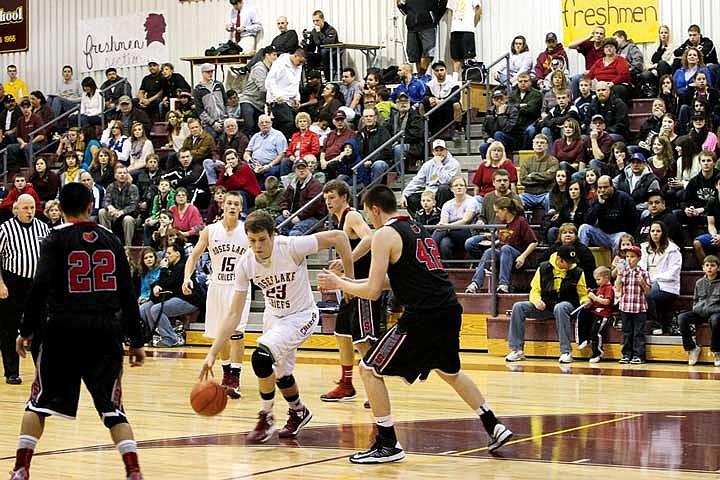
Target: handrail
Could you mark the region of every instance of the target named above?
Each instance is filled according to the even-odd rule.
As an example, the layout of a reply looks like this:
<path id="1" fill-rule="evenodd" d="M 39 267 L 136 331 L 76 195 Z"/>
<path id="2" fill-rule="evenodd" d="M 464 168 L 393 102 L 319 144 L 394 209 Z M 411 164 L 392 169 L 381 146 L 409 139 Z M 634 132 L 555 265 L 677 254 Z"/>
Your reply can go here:
<path id="1" fill-rule="evenodd" d="M 404 165 L 405 151 L 404 147 L 405 143 L 405 134 L 404 129 L 394 135 L 358 163 L 351 168 L 353 179 L 353 184 L 351 188 L 353 199 L 353 205 L 356 210 L 359 206 L 359 197 L 372 186 L 378 183 L 389 173 L 395 168 L 398 167 L 401 179 L 401 184 L 404 189 Z M 394 162 L 376 179 L 371 181 L 368 185 L 364 185 L 362 189 L 358 191 L 357 182 L 357 173 L 360 167 L 366 161 L 372 161 L 384 149 L 394 144 L 399 137 L 401 150 L 400 160 Z"/>
<path id="2" fill-rule="evenodd" d="M 510 63 L 510 57 L 511 53 L 507 51 L 507 53 L 497 59 L 493 62 L 487 67 L 488 75 L 486 75 L 486 104 L 489 109 L 491 104 L 490 83 L 490 77 L 489 73 L 490 69 L 502 61 L 502 60 L 506 60 L 506 72 L 508 76 L 507 87 L 507 94 L 509 95 L 512 89 L 512 87 L 509 81 Z"/>
<path id="3" fill-rule="evenodd" d="M 468 100 L 468 107 L 470 107 L 471 89 L 471 81 L 468 81 L 460 87 L 460 88 L 449 95 L 423 115 L 424 127 L 424 153 L 423 162 L 429 158 L 429 142 L 433 140 L 442 132 L 455 122 L 454 116 L 452 121 L 448 124 L 439 129 L 436 133 L 431 136 L 429 134 L 429 121 L 430 115 L 455 97 L 460 95 L 465 89 Z M 467 124 L 465 132 L 467 155 L 470 155 L 470 116 L 467 112 L 466 117 Z"/>
<path id="4" fill-rule="evenodd" d="M 276 230 L 279 230 L 290 222 L 302 212 L 309 208 L 311 206 L 319 199 L 323 197 L 323 192 L 320 192 L 314 197 L 304 205 L 296 211 L 292 213 L 289 217 L 284 220 L 278 225 L 276 226 Z M 318 220 L 319 223 L 322 220 Z"/>
<path id="5" fill-rule="evenodd" d="M 363 164 L 361 162 L 370 161 L 377 157 L 382 150 L 390 146 L 399 138 L 404 136 L 404 131 L 399 131 L 380 146 L 373 151 L 360 162 L 352 167 L 350 168 L 355 174 L 359 168 Z"/>

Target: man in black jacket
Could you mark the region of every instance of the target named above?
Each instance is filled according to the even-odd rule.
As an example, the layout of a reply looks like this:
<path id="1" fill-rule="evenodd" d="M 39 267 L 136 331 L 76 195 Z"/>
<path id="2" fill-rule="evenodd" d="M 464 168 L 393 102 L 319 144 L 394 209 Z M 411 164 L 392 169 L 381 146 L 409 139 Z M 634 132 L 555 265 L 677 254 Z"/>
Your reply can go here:
<path id="1" fill-rule="evenodd" d="M 598 114 L 603 116 L 605 121 L 607 133 L 611 135 L 615 141 L 625 141 L 628 137 L 629 128 L 628 111 L 628 107 L 617 95 L 613 94 L 609 85 L 605 82 L 597 82 L 596 93 L 597 97 L 591 103 L 589 110 L 589 115 L 593 117 Z"/>
<path id="2" fill-rule="evenodd" d="M 670 239 L 678 246 L 684 245 L 685 239 L 684 233 L 675 215 L 671 211 L 667 210 L 665 200 L 661 192 L 655 191 L 647 194 L 647 204 L 649 215 L 642 218 L 634 237 L 638 244 L 648 241 L 651 223 L 661 221 L 666 225 Z"/>
<path id="3" fill-rule="evenodd" d="M 685 188 L 685 199 L 682 209 L 676 210 L 674 212 L 680 224 L 686 224 L 692 226 L 705 226 L 707 217 L 706 208 L 709 201 L 717 196 L 715 185 L 720 176 L 720 172 L 715 168 L 716 164 L 716 156 L 714 152 L 703 150 L 698 156 L 698 161 L 700 164 L 700 172 L 690 180 Z"/>
<path id="4" fill-rule="evenodd" d="M 395 106 L 391 111 L 390 117 L 387 125 L 391 132 L 391 136 L 396 134 L 402 130 L 405 132 L 404 145 L 404 151 L 415 159 L 420 159 L 423 154 L 423 124 L 421 116 L 417 109 L 411 108 L 409 97 L 407 93 L 401 92 L 397 97 Z M 399 141 L 393 148 L 393 161 L 398 163 L 403 153 L 401 147 L 402 145 Z"/>
<path id="5" fill-rule="evenodd" d="M 712 76 L 712 85 L 718 85 L 718 80 L 720 80 L 720 66 L 718 63 L 717 51 L 712 40 L 701 35 L 701 31 L 699 25 L 693 24 L 688 29 L 688 39 L 676 49 L 674 51 L 673 72 L 681 68 L 681 60 L 682 56 L 687 49 L 691 47 L 695 47 L 702 52 L 704 62 L 710 71 Z"/>
<path id="6" fill-rule="evenodd" d="M 514 105 L 508 103 L 508 98 L 505 91 L 501 89 L 496 89 L 492 94 L 492 104 L 488 109 L 485 116 L 483 128 L 485 134 L 489 136 L 481 146 L 479 150 L 482 158 L 484 159 L 489 148 L 493 141 L 500 141 L 505 147 L 506 152 L 511 152 L 519 148 L 522 144 L 524 128 L 518 125 L 519 113 L 518 108 Z"/>
<path id="7" fill-rule="evenodd" d="M 199 209 L 206 208 L 210 198 L 209 191 L 208 181 L 203 167 L 202 162 L 194 162 L 190 149 L 182 148 L 179 153 L 179 166 L 173 170 L 163 175 L 162 178 L 166 178 L 170 179 L 173 188 L 183 187 L 187 189 L 189 193 L 189 201 Z"/>
<path id="8" fill-rule="evenodd" d="M 435 54 L 437 24 L 447 8 L 447 0 L 396 0 L 396 4 L 399 9 L 406 17 L 405 22 L 407 29 L 407 41 L 406 50 L 408 61 L 416 64 L 418 76 L 425 75 Z"/>
<path id="9" fill-rule="evenodd" d="M 307 55 L 307 65 L 309 69 L 315 69 L 320 70 L 324 73 L 326 81 L 330 79 L 330 50 L 322 45 L 338 43 L 339 39 L 337 30 L 325 21 L 324 14 L 320 9 L 313 12 L 312 19 L 314 25 L 312 30 L 303 30 L 303 40 L 301 46 L 306 49 Z"/>
<path id="10" fill-rule="evenodd" d="M 585 216 L 585 224 L 581 225 L 578 233 L 579 241 L 586 246 L 600 246 L 612 249 L 613 254 L 617 253 L 620 237 L 626 233 L 635 232 L 637 227 L 638 219 L 635 203 L 629 194 L 615 189 L 609 176 L 603 175 L 597 180 L 597 195 L 591 204 Z"/>
<path id="11" fill-rule="evenodd" d="M 364 159 L 385 143 L 391 138 L 390 132 L 383 126 L 378 124 L 378 115 L 375 109 L 366 108 L 363 112 L 362 120 L 363 126 L 357 134 L 355 139 L 358 144 L 358 149 L 360 157 Z M 393 157 L 392 148 L 388 146 L 380 151 L 377 156 L 369 160 L 364 160 L 364 166 L 371 169 L 371 181 L 375 181 L 383 172 L 387 170 Z"/>

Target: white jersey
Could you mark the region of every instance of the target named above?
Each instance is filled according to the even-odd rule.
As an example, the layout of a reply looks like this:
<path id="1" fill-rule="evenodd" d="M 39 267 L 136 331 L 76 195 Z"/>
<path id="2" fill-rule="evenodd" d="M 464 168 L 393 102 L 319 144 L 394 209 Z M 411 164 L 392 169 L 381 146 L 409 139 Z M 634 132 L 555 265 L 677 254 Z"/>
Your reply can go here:
<path id="1" fill-rule="evenodd" d="M 265 315 L 273 315 L 277 317 L 283 317 L 316 307 L 309 280 L 306 261 L 307 256 L 317 252 L 318 248 L 317 240 L 313 235 L 293 237 L 276 236 L 274 240 L 273 251 L 269 260 L 262 264 L 257 260 L 252 250 L 247 251 L 239 260 L 235 287 L 235 291 L 244 291 L 248 289 L 248 282 L 251 281 L 262 290 L 265 298 Z"/>
<path id="2" fill-rule="evenodd" d="M 237 264 L 240 258 L 249 248 L 249 244 L 247 236 L 244 229 L 244 224 L 241 220 L 232 232 L 227 231 L 221 220 L 206 227 L 208 231 L 208 244 L 207 248 L 211 260 L 212 272 L 210 280 L 213 285 L 231 285 L 235 284 L 237 273 Z"/>
<path id="3" fill-rule="evenodd" d="M 452 10 L 453 14 L 451 28 L 451 32 L 474 32 L 475 28 L 474 19 L 476 6 L 481 6 L 480 0 L 451 0 L 448 4 L 448 8 Z"/>

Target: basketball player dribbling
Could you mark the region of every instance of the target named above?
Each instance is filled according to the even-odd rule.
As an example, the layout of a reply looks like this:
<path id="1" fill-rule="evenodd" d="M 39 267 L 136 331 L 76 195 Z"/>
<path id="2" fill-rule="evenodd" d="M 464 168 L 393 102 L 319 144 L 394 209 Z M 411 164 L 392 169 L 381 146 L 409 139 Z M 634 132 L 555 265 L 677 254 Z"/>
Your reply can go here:
<path id="1" fill-rule="evenodd" d="M 206 379 L 225 340 L 233 330 L 246 303 L 248 287 L 250 280 L 263 291 L 265 302 L 263 318 L 263 333 L 257 340 L 258 345 L 252 355 L 252 367 L 258 379 L 261 403 L 258 421 L 253 431 L 249 432 L 246 439 L 248 443 L 263 443 L 269 440 L 276 429 L 273 411 L 276 384 L 289 406 L 288 419 L 285 425 L 279 432 L 280 438 L 294 438 L 312 417 L 311 411 L 301 401 L 297 384 L 293 375 L 298 347 L 312 334 L 319 321 L 319 312 L 312 293 L 307 268 L 306 257 L 323 249 L 335 248 L 340 256 L 345 274 L 353 278 L 353 268 L 351 248 L 346 234 L 338 230 L 297 237 L 276 236 L 274 218 L 262 211 L 256 211 L 247 216 L 245 227 L 251 250 L 246 252 L 238 259 L 235 282 L 235 292 L 228 312 L 217 330 L 217 335 L 203 363 L 200 375 L 201 380 Z"/>
<path id="2" fill-rule="evenodd" d="M 206 299 L 205 336 L 212 339 L 217 338 L 218 325 L 226 316 L 235 288 L 236 264 L 240 257 L 249 247 L 248 241 L 243 222 L 239 219 L 243 204 L 242 196 L 237 192 L 231 191 L 226 193 L 223 202 L 223 219 L 206 227 L 200 234 L 198 240 L 185 266 L 183 292 L 188 296 L 194 287 L 191 278 L 197 263 L 206 248 L 211 258 L 212 273 Z M 251 299 L 251 289 L 247 288 L 247 298 L 242 313 L 238 318 L 234 329 L 218 354 L 223 370 L 222 384 L 230 398 L 240 398 L 240 378 L 244 348 L 244 332 L 248 321 Z"/>
<path id="3" fill-rule="evenodd" d="M 406 216 L 398 216 L 395 195 L 387 186 L 379 185 L 368 190 L 364 199 L 366 214 L 376 229 L 372 242 L 372 257 L 369 279 L 356 280 L 340 277 L 328 269 L 319 275 L 319 287 L 326 290 L 337 289 L 362 298 L 377 299 L 384 289 L 391 287 L 396 298 L 405 308 L 404 313 L 395 325 L 371 348 L 362 361 L 360 371 L 376 422 L 378 432 L 375 443 L 367 451 L 355 453 L 349 458 L 352 463 L 370 464 L 403 460 L 405 453 L 397 439 L 392 419 L 388 393 L 383 376 L 399 376 L 412 384 L 417 378 L 426 379 L 431 370 L 435 370 L 479 416 L 490 438 L 488 449 L 492 453 L 511 439 L 513 433 L 498 421 L 475 383 L 460 370 L 459 343 L 462 308 L 458 302 L 453 286 L 442 266 L 437 245 L 423 227 Z"/>
<path id="4" fill-rule="evenodd" d="M 321 396 L 321 400 L 328 402 L 344 402 L 356 398 L 356 391 L 352 382 L 353 365 L 355 364 L 354 349 L 355 347 L 363 357 L 373 343 L 384 333 L 385 327 L 384 309 L 382 300 L 372 301 L 360 298 L 351 298 L 342 302 L 336 318 L 335 333 L 339 348 L 341 368 L 341 378 L 336 388 Z M 348 185 L 340 180 L 332 180 L 325 185 L 323 192 L 328 211 L 337 219 L 338 228 L 347 234 L 353 251 L 354 271 L 355 277 L 368 278 L 371 254 L 372 231 L 360 213 L 349 206 L 350 191 Z M 329 264 L 332 270 L 340 267 L 338 259 Z"/>

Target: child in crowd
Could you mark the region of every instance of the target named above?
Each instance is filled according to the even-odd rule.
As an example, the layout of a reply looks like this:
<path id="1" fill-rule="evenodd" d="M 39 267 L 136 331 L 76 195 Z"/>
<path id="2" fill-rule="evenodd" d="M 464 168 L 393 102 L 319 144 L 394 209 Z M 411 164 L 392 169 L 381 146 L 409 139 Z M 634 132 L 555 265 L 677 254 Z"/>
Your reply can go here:
<path id="1" fill-rule="evenodd" d="M 612 278 L 616 278 L 624 269 L 627 265 L 625 257 L 625 249 L 629 248 L 636 245 L 633 235 L 627 234 L 620 237 L 618 254 L 612 259 L 611 268 Z"/>
<path id="2" fill-rule="evenodd" d="M 157 282 L 160 274 L 160 260 L 156 251 L 152 247 L 147 247 L 142 250 L 139 266 L 139 272 L 141 280 L 140 294 L 138 300 L 138 304 L 143 304 L 150 300 L 152 296 L 151 289 L 152 285 Z"/>
<path id="3" fill-rule="evenodd" d="M 589 323 L 591 328 L 590 337 L 590 342 L 584 339 L 578 348 L 582 349 L 592 344 L 592 356 L 589 361 L 591 363 L 598 363 L 604 352 L 602 348 L 602 332 L 612 314 L 614 301 L 614 290 L 611 281 L 611 273 L 608 267 L 601 266 L 595 269 L 593 273 L 594 278 L 598 286 L 594 291 L 589 292 L 588 296 L 591 301 L 589 315 L 583 315 L 582 318 Z M 579 325 L 578 329 L 580 334 L 587 331 L 587 327 L 581 329 Z"/>
<path id="4" fill-rule="evenodd" d="M 257 209 L 263 209 L 275 217 L 281 214 L 280 203 L 282 198 L 283 190 L 277 177 L 273 176 L 268 176 L 265 181 L 265 191 L 258 196 L 255 201 L 255 205 Z"/>
<path id="5" fill-rule="evenodd" d="M 586 198 L 588 202 L 592 202 L 595 198 L 597 194 L 597 180 L 600 175 L 598 171 L 594 168 L 587 168 L 584 173 L 585 173 L 585 184 Z"/>
<path id="6" fill-rule="evenodd" d="M 380 114 L 386 123 L 389 119 L 391 114 L 392 107 L 395 105 L 390 99 L 390 91 L 386 88 L 382 87 L 377 89 L 376 94 L 378 101 L 375 107 L 379 114 Z"/>
<path id="7" fill-rule="evenodd" d="M 162 248 L 164 250 L 165 245 L 168 244 L 168 239 L 174 220 L 174 214 L 168 210 L 163 210 L 159 213 L 158 222 L 158 229 L 151 234 L 151 246 L 156 249 Z"/>
<path id="8" fill-rule="evenodd" d="M 153 233 L 158 227 L 160 213 L 169 210 L 174 204 L 175 190 L 171 188 L 170 180 L 166 178 L 161 178 L 158 183 L 157 192 L 152 201 L 151 215 L 144 221 L 144 244 L 150 246 Z"/>
<path id="9" fill-rule="evenodd" d="M 720 258 L 714 255 L 707 255 L 703 262 L 703 269 L 705 276 L 698 279 L 695 285 L 692 311 L 681 313 L 678 318 L 680 332 L 681 332 L 684 350 L 688 353 L 688 365 L 696 365 L 701 352 L 701 347 L 694 342 L 690 325 L 708 322 L 711 330 L 711 350 L 714 356 L 714 367 L 720 367 L 720 279 L 717 274 L 720 266 Z"/>
<path id="10" fill-rule="evenodd" d="M 213 199 L 207 212 L 205 221 L 206 225 L 212 224 L 222 219 L 223 213 L 223 207 L 225 194 L 227 190 L 224 186 L 220 185 L 215 185 L 213 192 Z"/>
<path id="11" fill-rule="evenodd" d="M 330 127 L 331 120 L 331 116 L 329 112 L 324 111 L 319 113 L 318 118 L 315 122 L 313 122 L 309 128 L 310 131 L 317 134 L 319 137 L 319 143 L 322 148 L 329 134 L 332 130 Z"/>
<path id="12" fill-rule="evenodd" d="M 623 342 L 621 364 L 642 364 L 645 360 L 645 341 L 644 330 L 648 306 L 644 295 L 649 293 L 652 287 L 649 275 L 643 268 L 638 265 L 642 254 L 640 247 L 634 245 L 624 249 L 627 265 L 617 277 L 615 283 L 615 295 L 620 297 L 619 307 L 622 319 Z"/>
<path id="13" fill-rule="evenodd" d="M 591 103 L 595 96 L 592 91 L 591 79 L 584 77 L 579 80 L 579 96 L 574 100 L 574 104 L 578 111 L 580 118 L 581 130 L 584 132 L 588 132 L 591 119 L 589 112 Z"/>
<path id="14" fill-rule="evenodd" d="M 0 223 L 1 223 L 13 217 L 13 208 L 14 204 L 22 194 L 28 194 L 32 196 L 35 201 L 36 214 L 43 214 L 43 209 L 42 204 L 37 194 L 34 189 L 32 184 L 27 182 L 27 179 L 24 174 L 17 173 L 13 182 L 13 187 L 9 190 L 7 195 L 0 204 Z"/>
<path id="15" fill-rule="evenodd" d="M 427 190 L 422 192 L 420 201 L 422 209 L 415 214 L 415 221 L 424 225 L 436 225 L 439 223 L 441 214 L 441 209 L 436 206 L 435 194 L 431 191 Z"/>

